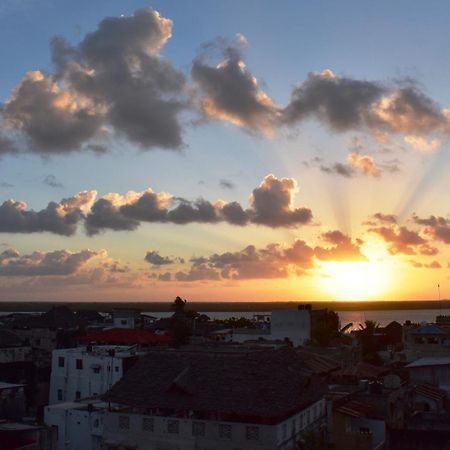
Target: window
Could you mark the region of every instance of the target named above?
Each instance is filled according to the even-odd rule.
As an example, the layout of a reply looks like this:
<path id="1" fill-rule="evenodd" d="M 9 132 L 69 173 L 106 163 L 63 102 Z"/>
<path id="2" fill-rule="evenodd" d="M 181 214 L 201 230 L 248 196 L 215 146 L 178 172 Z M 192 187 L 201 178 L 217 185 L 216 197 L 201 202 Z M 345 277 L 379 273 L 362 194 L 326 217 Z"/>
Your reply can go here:
<path id="1" fill-rule="evenodd" d="M 115 366 L 115 372 L 119 372 L 119 366 Z"/>
<path id="2" fill-rule="evenodd" d="M 192 435 L 195 436 L 204 436 L 205 434 L 205 423 L 203 422 L 193 422 L 192 427 Z"/>
<path id="3" fill-rule="evenodd" d="M 143 418 L 142 423 L 142 429 L 143 431 L 152 432 L 154 431 L 154 419 L 152 418 Z"/>
<path id="4" fill-rule="evenodd" d="M 284 440 L 287 436 L 287 424 L 283 424 L 282 429 L 282 434 Z"/>
<path id="5" fill-rule="evenodd" d="M 179 432 L 179 421 L 177 420 L 168 420 L 167 425 L 167 432 L 171 434 L 178 434 Z"/>
<path id="6" fill-rule="evenodd" d="M 75 396 L 75 397 L 78 401 L 81 397 L 81 393 L 80 391 L 76 391 Z"/>
<path id="7" fill-rule="evenodd" d="M 232 437 L 232 429 L 231 425 L 225 424 L 219 424 L 219 437 L 223 439 L 231 439 Z"/>
<path id="8" fill-rule="evenodd" d="M 63 399 L 63 394 L 62 389 L 58 389 L 57 392 L 57 397 L 58 401 L 62 401 Z"/>
<path id="9" fill-rule="evenodd" d="M 101 367 L 99 366 L 95 366 L 94 368 L 93 366 L 93 371 L 95 374 L 99 374 L 101 369 Z"/>
<path id="10" fill-rule="evenodd" d="M 121 325 L 127 325 L 127 320 L 126 319 L 122 319 L 121 321 Z"/>
<path id="11" fill-rule="evenodd" d="M 64 367 L 65 365 L 65 358 L 63 356 L 59 356 L 58 359 L 58 367 Z"/>
<path id="12" fill-rule="evenodd" d="M 303 414 L 301 414 L 298 419 L 299 423 L 299 430 L 302 430 L 303 428 L 303 424 L 304 418 Z"/>
<path id="13" fill-rule="evenodd" d="M 78 370 L 82 370 L 83 368 L 83 360 L 81 359 L 76 359 L 76 369 Z"/>
<path id="14" fill-rule="evenodd" d="M 249 440 L 259 440 L 259 427 L 255 426 L 247 426 L 246 429 L 246 439 Z"/>
<path id="15" fill-rule="evenodd" d="M 130 420 L 129 416 L 119 416 L 118 419 L 118 423 L 119 429 L 121 429 L 128 430 L 130 427 Z"/>
<path id="16" fill-rule="evenodd" d="M 95 427 L 93 428 L 98 428 L 99 426 L 99 419 L 95 419 L 94 422 L 93 426 Z"/>

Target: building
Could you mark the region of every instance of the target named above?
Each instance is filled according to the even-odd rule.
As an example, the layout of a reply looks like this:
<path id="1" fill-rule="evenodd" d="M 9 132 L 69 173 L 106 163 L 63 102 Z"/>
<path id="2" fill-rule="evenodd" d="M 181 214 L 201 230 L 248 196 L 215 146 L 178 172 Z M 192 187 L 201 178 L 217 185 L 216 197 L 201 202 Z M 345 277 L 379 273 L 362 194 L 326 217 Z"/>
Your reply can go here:
<path id="1" fill-rule="evenodd" d="M 24 391 L 24 384 L 16 384 L 0 382 L 0 419 L 19 420 L 24 416 L 26 408 L 26 399 Z"/>
<path id="2" fill-rule="evenodd" d="M 102 398 L 113 406 L 105 415 L 103 426 L 103 442 L 108 449 L 131 448 L 138 450 L 165 448 L 173 450 L 240 449 L 292 449 L 299 442 L 306 431 L 324 432 L 326 412 L 324 394 L 327 388 L 319 377 L 313 377 L 292 349 L 285 348 L 277 350 L 246 352 L 204 352 L 154 351 L 143 357 Z"/>
<path id="3" fill-rule="evenodd" d="M 45 407 L 44 418 L 46 425 L 55 431 L 56 440 L 54 450 L 102 450 L 102 445 L 103 423 L 104 415 L 109 405 L 97 399 L 88 399 L 88 400 L 77 402 L 67 402 Z"/>
<path id="4" fill-rule="evenodd" d="M 55 439 L 51 429 L 41 425 L 11 422 L 2 421 L 0 424 L 0 450 L 53 450 L 54 448 L 53 444 Z"/>
<path id="5" fill-rule="evenodd" d="M 385 420 L 373 414 L 373 408 L 371 404 L 357 400 L 349 399 L 345 399 L 341 402 L 337 402 L 333 410 L 333 432 L 334 448 L 337 450 L 355 449 L 360 450 L 374 450 L 383 448 L 385 440 Z"/>
<path id="6" fill-rule="evenodd" d="M 4 329 L 0 329 L 0 381 L 20 382 L 27 378 L 27 373 L 32 365 L 32 347 L 25 342 L 15 333 L 9 330 Z"/>
<path id="7" fill-rule="evenodd" d="M 403 339 L 404 345 L 404 350 L 406 361 L 413 361 L 419 358 L 431 356 L 444 356 L 450 354 L 450 332 L 447 328 L 439 326 L 435 324 L 425 324 L 417 326 L 405 324 L 403 328 L 404 335 Z"/>
<path id="8" fill-rule="evenodd" d="M 309 304 L 304 306 L 300 305 L 298 310 L 281 310 L 273 311 L 271 317 L 271 339 L 280 340 L 289 339 L 295 347 L 306 344 L 304 343 L 311 338 L 311 309 Z"/>
<path id="9" fill-rule="evenodd" d="M 144 348 L 156 345 L 165 345 L 172 344 L 175 340 L 169 335 L 161 334 L 157 334 L 151 331 L 139 328 L 136 329 L 132 328 L 113 328 L 88 334 L 77 339 L 80 342 L 86 344 L 122 345 L 136 345 L 140 348 Z"/>
<path id="10" fill-rule="evenodd" d="M 77 400 L 102 394 L 112 387 L 136 361 L 138 354 L 135 347 L 123 346 L 89 346 L 67 349 L 53 350 L 50 382 L 49 405 Z"/>
<path id="11" fill-rule="evenodd" d="M 412 383 L 428 383 L 432 385 L 437 386 L 450 391 L 450 356 L 437 356 L 435 357 L 431 357 L 421 358 L 411 363 L 406 366 L 410 375 L 410 379 Z"/>
<path id="12" fill-rule="evenodd" d="M 113 320 L 113 328 L 137 328 L 141 326 L 141 316 L 140 311 L 133 309 L 129 309 L 119 308 L 113 310 L 112 316 Z"/>

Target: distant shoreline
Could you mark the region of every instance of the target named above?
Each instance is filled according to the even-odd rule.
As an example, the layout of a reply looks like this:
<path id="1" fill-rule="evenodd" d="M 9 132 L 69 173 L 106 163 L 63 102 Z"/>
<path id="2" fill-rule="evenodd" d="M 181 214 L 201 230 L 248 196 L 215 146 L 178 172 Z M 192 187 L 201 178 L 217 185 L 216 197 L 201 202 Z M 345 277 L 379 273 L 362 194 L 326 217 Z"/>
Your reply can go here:
<path id="1" fill-rule="evenodd" d="M 294 309 L 301 304 L 310 303 L 313 309 L 327 308 L 337 311 L 365 311 L 388 310 L 429 310 L 450 309 L 450 300 L 440 300 L 442 301 L 432 300 L 408 301 L 365 301 L 361 302 L 351 301 L 317 301 L 313 302 L 301 301 L 295 302 L 277 301 L 265 302 L 234 302 L 188 301 L 188 307 L 194 310 L 204 312 L 263 312 L 284 309 Z M 87 310 L 109 311 L 115 308 L 132 308 L 147 312 L 166 312 L 170 311 L 171 302 L 129 302 L 125 301 L 117 302 L 79 302 L 61 301 L 57 302 L 37 301 L 0 301 L 0 312 L 38 312 L 45 311 L 56 305 L 64 305 L 74 310 L 82 309 Z"/>

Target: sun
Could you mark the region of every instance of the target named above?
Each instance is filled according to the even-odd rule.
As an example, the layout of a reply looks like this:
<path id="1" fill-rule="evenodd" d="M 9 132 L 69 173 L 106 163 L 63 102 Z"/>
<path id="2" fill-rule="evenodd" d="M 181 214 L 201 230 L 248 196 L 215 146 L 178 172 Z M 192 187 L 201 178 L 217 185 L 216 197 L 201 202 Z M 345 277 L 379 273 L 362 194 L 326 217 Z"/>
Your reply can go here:
<path id="1" fill-rule="evenodd" d="M 343 262 L 329 261 L 322 264 L 322 276 L 319 282 L 321 290 L 333 299 L 340 300 L 370 300 L 381 299 L 390 286 L 390 281 L 392 272 L 388 266 L 379 261 L 353 262 Z"/>

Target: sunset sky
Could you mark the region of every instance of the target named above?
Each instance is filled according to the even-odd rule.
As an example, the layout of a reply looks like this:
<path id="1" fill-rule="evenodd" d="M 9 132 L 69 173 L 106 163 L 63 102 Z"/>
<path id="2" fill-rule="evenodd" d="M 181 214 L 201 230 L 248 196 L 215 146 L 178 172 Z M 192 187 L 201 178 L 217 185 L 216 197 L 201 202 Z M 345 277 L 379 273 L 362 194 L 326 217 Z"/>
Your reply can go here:
<path id="1" fill-rule="evenodd" d="M 0 300 L 171 300 L 178 294 L 191 300 L 366 300 L 437 299 L 439 283 L 442 297 L 450 298 L 449 136 L 450 132 L 450 5 L 441 1 L 221 1 L 5 0 L 0 3 L 0 54 L 2 58 L 0 87 Z"/>

